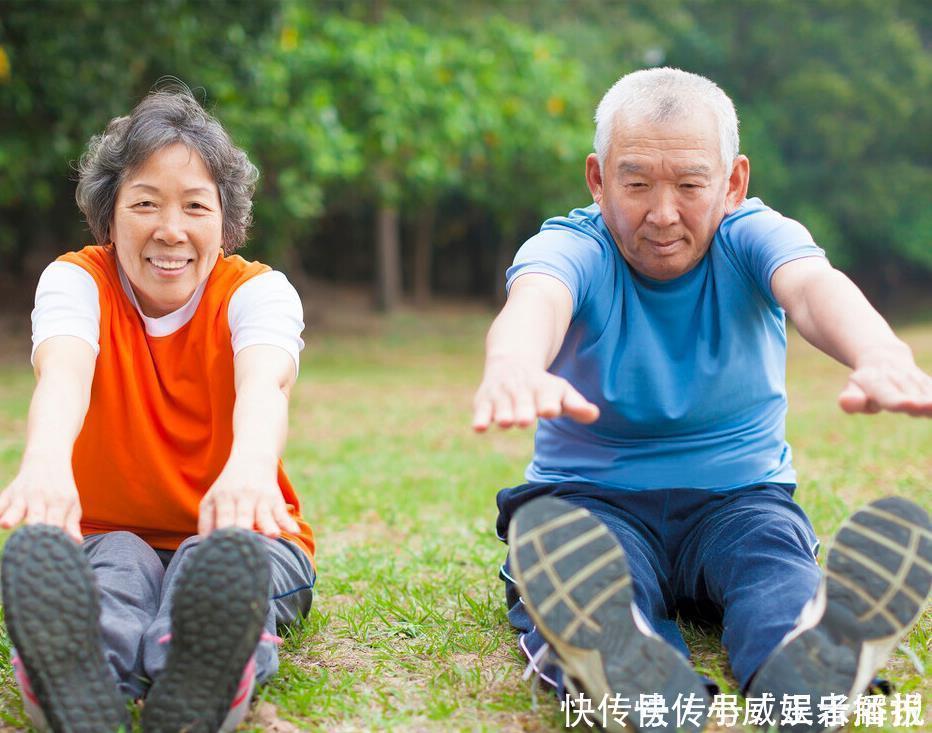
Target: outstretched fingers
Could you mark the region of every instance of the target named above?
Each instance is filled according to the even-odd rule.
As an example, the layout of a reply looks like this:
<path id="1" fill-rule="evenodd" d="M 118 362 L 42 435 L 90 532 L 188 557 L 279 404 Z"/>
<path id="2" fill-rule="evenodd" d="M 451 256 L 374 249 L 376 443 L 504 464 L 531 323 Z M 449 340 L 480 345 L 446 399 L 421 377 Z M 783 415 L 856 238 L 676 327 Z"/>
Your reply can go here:
<path id="1" fill-rule="evenodd" d="M 494 424 L 502 428 L 508 428 L 513 426 L 526 427 L 534 423 L 537 418 L 550 419 L 565 416 L 583 423 L 591 423 L 599 418 L 599 408 L 587 400 L 563 378 L 545 372 L 537 377 L 512 381 L 500 380 L 491 385 L 483 384 L 474 400 L 473 429 L 481 433 Z"/>
<path id="2" fill-rule="evenodd" d="M 598 420 L 600 413 L 599 407 L 588 401 L 585 397 L 569 384 L 567 384 L 567 389 L 563 399 L 563 406 L 565 414 L 578 422 L 585 424 L 590 424 Z"/>
<path id="3" fill-rule="evenodd" d="M 7 529 L 14 527 L 21 522 L 25 518 L 27 509 L 25 501 L 18 495 L 11 496 L 8 492 L 0 495 L 0 527 Z"/>
<path id="4" fill-rule="evenodd" d="M 865 413 L 872 414 L 883 410 L 906 413 L 915 416 L 932 416 L 932 379 L 918 368 L 909 370 L 873 367 L 856 370 L 850 376 L 848 382 L 837 399 L 842 410 L 849 413 Z"/>

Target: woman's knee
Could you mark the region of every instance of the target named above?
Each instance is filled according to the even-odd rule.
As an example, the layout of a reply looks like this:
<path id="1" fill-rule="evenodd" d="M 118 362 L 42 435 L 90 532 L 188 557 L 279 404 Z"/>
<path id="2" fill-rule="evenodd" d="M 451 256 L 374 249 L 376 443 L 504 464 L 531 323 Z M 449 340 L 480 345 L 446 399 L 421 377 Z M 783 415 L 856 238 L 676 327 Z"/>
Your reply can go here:
<path id="1" fill-rule="evenodd" d="M 127 531 L 115 531 L 104 534 L 92 535 L 85 538 L 83 544 L 85 553 L 93 568 L 112 566 L 136 566 L 161 572 L 162 564 L 155 550 L 139 536 Z"/>

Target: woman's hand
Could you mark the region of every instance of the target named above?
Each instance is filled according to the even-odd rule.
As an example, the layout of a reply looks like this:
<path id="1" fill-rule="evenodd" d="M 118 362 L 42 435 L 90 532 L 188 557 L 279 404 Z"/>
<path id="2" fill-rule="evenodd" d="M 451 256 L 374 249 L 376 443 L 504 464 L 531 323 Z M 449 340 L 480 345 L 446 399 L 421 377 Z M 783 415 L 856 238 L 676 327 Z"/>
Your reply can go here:
<path id="1" fill-rule="evenodd" d="M 201 501 L 199 513 L 198 534 L 206 536 L 215 529 L 234 526 L 249 530 L 255 529 L 267 537 L 278 538 L 283 531 L 297 533 L 301 530 L 289 513 L 277 481 L 277 458 L 267 458 L 263 460 L 230 460 Z"/>
<path id="2" fill-rule="evenodd" d="M 301 532 L 299 526 L 289 513 L 277 480 L 278 460 L 284 445 L 287 428 L 288 397 L 296 375 L 296 366 L 290 354 L 277 346 L 255 345 L 241 350 L 234 359 L 236 398 L 233 415 L 233 445 L 226 465 L 201 501 L 197 533 L 205 536 L 215 529 L 234 526 L 249 530 L 256 529 L 267 537 L 276 538 L 284 531 L 294 533 Z"/>
<path id="3" fill-rule="evenodd" d="M 24 463 L 18 474 L 6 489 L 0 493 L 0 527 L 8 529 L 24 521 L 28 524 L 44 523 L 61 528 L 77 542 L 83 541 L 80 526 L 81 506 L 71 467 L 68 463 L 38 461 L 33 463 Z"/>
<path id="4" fill-rule="evenodd" d="M 0 527 L 10 528 L 24 521 L 28 524 L 44 523 L 59 527 L 80 543 L 82 538 L 79 524 L 82 512 L 71 463 L 73 446 L 87 413 L 97 354 L 88 342 L 74 336 L 54 336 L 43 341 L 36 350 L 34 359 L 37 382 L 31 402 L 27 424 L 25 449 L 22 464 L 16 477 L 0 495 Z"/>

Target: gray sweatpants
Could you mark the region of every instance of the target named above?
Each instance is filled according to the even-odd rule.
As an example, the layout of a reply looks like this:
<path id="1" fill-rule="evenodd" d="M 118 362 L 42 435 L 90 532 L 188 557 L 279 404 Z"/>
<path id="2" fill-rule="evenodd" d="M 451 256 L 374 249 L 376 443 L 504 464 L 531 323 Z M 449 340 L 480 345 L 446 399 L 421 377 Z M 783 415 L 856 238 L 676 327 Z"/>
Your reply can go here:
<path id="1" fill-rule="evenodd" d="M 165 667 L 169 643 L 158 641 L 169 633 L 172 598 L 181 570 L 201 538 L 196 536 L 186 539 L 176 551 L 156 550 L 131 532 L 118 531 L 84 537 L 83 548 L 94 571 L 101 595 L 101 629 L 105 656 L 123 693 L 132 699 L 143 696 L 151 683 Z M 263 537 L 270 557 L 270 606 L 264 630 L 271 634 L 303 617 L 310 610 L 315 573 L 307 556 L 297 545 L 284 539 L 272 540 Z M 279 665 L 277 647 L 272 641 L 260 641 L 256 651 L 257 680 L 262 681 L 275 673 Z"/>

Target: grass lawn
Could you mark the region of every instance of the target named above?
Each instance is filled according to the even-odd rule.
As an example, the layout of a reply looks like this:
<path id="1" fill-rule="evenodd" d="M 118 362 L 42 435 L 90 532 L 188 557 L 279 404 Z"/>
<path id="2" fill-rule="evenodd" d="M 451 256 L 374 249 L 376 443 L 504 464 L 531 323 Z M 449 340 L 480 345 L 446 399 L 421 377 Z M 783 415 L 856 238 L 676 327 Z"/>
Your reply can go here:
<path id="1" fill-rule="evenodd" d="M 497 570 L 505 549 L 494 535 L 496 489 L 519 483 L 532 448 L 531 432 L 508 431 L 476 436 L 469 429 L 471 397 L 480 377 L 483 335 L 492 316 L 488 311 L 437 310 L 426 316 L 402 314 L 385 322 L 375 319 L 345 335 L 311 333 L 293 399 L 286 465 L 317 535 L 319 577 L 313 614 L 285 640 L 281 673 L 261 690 L 246 730 L 556 731 L 564 728 L 556 698 L 520 679 L 525 665 L 508 625 Z M 800 478 L 798 498 L 826 542 L 846 515 L 868 500 L 890 493 L 902 493 L 932 510 L 932 421 L 889 415 L 847 417 L 834 405 L 843 383 L 846 371 L 793 336 L 789 354 L 790 408 L 788 432 Z M 32 375 L 26 366 L 0 366 L 0 485 L 12 478 L 21 454 Z M 917 672 L 916 663 L 932 670 L 932 612 L 927 612 L 907 641 L 909 654 L 898 652 L 884 673 L 903 691 L 921 691 L 926 721 L 932 721 L 930 673 Z M 697 667 L 733 692 L 734 684 L 715 636 L 688 629 Z M 26 728 L 10 670 L 8 641 L 0 637 L 0 731 Z M 932 372 L 932 326 L 913 326 L 901 330 L 926 369 Z"/>

